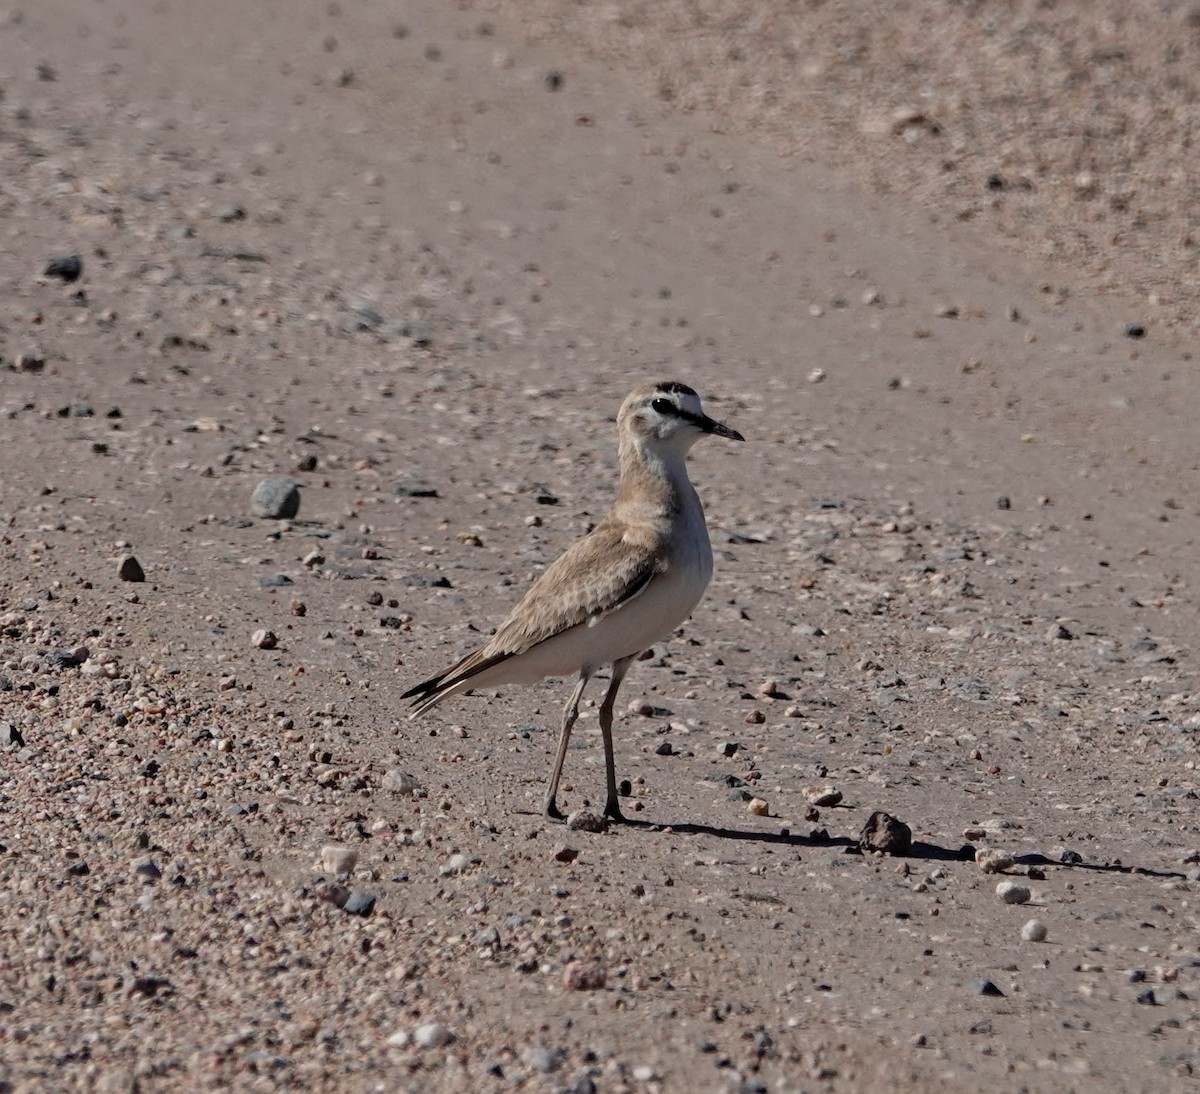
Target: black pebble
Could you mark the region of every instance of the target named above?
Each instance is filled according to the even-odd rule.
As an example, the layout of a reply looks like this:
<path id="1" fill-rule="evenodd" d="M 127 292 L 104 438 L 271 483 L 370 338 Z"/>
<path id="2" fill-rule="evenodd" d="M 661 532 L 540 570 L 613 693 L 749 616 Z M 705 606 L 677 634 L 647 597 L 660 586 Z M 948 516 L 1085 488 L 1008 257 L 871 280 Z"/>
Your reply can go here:
<path id="1" fill-rule="evenodd" d="M 44 271 L 44 276 L 58 278 L 67 284 L 76 281 L 82 275 L 83 267 L 82 259 L 77 255 L 57 256 L 50 260 Z"/>
<path id="2" fill-rule="evenodd" d="M 556 92 L 562 89 L 565 82 L 565 76 L 559 71 L 555 70 L 548 73 L 545 77 L 544 82 L 546 89 L 551 92 Z"/>
<path id="3" fill-rule="evenodd" d="M 1144 325 L 1137 323 L 1128 323 L 1124 328 L 1123 334 L 1127 337 L 1133 339 L 1139 339 L 1144 337 L 1146 332 Z"/>

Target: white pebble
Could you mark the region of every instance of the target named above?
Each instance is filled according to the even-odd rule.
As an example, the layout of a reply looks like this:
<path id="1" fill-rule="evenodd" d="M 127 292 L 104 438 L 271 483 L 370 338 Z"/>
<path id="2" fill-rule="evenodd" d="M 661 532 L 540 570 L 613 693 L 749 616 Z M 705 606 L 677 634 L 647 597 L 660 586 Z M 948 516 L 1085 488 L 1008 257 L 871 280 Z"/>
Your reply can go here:
<path id="1" fill-rule="evenodd" d="M 451 1043 L 456 1039 L 454 1034 L 448 1027 L 436 1022 L 431 1022 L 417 1027 L 413 1036 L 415 1043 L 422 1048 L 437 1048 Z"/>
<path id="2" fill-rule="evenodd" d="M 411 1037 L 408 1031 L 402 1029 L 392 1034 L 387 1040 L 387 1044 L 392 1047 L 399 1048 L 406 1048 L 411 1041 Z"/>
<path id="3" fill-rule="evenodd" d="M 1014 865 L 1013 856 L 1007 852 L 996 849 L 979 849 L 976 853 L 975 860 L 981 871 L 985 873 L 1000 873 Z"/>
<path id="4" fill-rule="evenodd" d="M 1025 904 L 1031 899 L 1031 892 L 1028 887 L 1012 881 L 1002 881 L 997 884 L 996 893 L 1002 902 L 1009 904 Z"/>
<path id="5" fill-rule="evenodd" d="M 1045 924 L 1041 920 L 1034 918 L 1026 922 L 1021 929 L 1021 936 L 1023 940 L 1033 942 L 1041 942 L 1045 940 L 1047 936 L 1047 929 Z"/>
<path id="6" fill-rule="evenodd" d="M 338 845 L 327 845 L 321 848 L 320 859 L 320 867 L 324 872 L 343 877 L 349 876 L 357 863 L 357 851 Z"/>

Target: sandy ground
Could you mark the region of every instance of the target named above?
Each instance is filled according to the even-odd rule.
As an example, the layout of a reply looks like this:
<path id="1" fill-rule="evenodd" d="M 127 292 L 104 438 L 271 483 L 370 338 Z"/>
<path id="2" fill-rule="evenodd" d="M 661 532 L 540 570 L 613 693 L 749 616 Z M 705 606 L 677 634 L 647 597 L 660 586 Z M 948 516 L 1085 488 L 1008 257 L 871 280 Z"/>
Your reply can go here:
<path id="1" fill-rule="evenodd" d="M 1189 5 L 888 4 L 613 4 L 37 1 L 0 10 L 0 797 L 0 1087 L 6 1090 L 1165 1091 L 1192 1089 L 1200 1070 L 1198 920 L 1195 454 L 1189 117 L 1200 41 Z M 541 568 L 601 515 L 613 493 L 616 406 L 646 376 L 685 380 L 749 442 L 699 445 L 691 461 L 718 557 L 710 593 L 685 627 L 636 665 L 624 689 L 616 756 L 632 823 L 595 835 L 545 823 L 538 813 L 566 682 L 466 698 L 410 723 L 400 693 L 486 636 Z M 603 802 L 603 772 L 594 704 L 578 725 L 563 790 L 572 809 Z M 876 809 L 907 822 L 915 842 L 904 857 L 862 852 L 859 832 Z M 273 475 L 300 484 L 298 515 L 264 520 L 250 505 L 255 485 Z M 78 279 L 43 273 L 54 257 L 80 256 Z M 146 580 L 119 576 L 131 554 Z"/>

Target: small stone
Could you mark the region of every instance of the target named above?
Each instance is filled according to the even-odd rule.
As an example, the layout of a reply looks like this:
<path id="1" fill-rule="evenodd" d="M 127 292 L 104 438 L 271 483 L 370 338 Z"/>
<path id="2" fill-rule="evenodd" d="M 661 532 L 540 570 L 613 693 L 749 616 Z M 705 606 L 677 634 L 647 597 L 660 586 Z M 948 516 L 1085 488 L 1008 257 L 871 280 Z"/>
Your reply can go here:
<path id="1" fill-rule="evenodd" d="M 722 743 L 719 747 L 719 751 L 721 755 L 728 758 L 734 756 L 740 747 L 738 742 L 730 740 Z"/>
<path id="2" fill-rule="evenodd" d="M 820 807 L 827 807 L 839 804 L 843 799 L 842 793 L 832 785 L 823 787 L 809 788 L 804 791 L 805 797 L 812 805 Z"/>
<path id="3" fill-rule="evenodd" d="M 770 805 L 764 800 L 754 796 L 748 803 L 747 810 L 750 814 L 757 816 L 770 816 Z"/>
<path id="4" fill-rule="evenodd" d="M 772 679 L 766 679 L 759 687 L 757 693 L 758 697 L 766 699 L 770 699 L 787 698 L 780 689 L 776 680 Z"/>
<path id="5" fill-rule="evenodd" d="M 411 1040 L 411 1036 L 408 1031 L 403 1029 L 397 1031 L 387 1038 L 387 1043 L 390 1047 L 399 1048 L 407 1048 Z"/>
<path id="6" fill-rule="evenodd" d="M 457 1036 L 447 1027 L 441 1023 L 431 1022 L 417 1027 L 413 1035 L 413 1039 L 417 1046 L 424 1049 L 443 1047 L 455 1041 Z"/>
<path id="7" fill-rule="evenodd" d="M 15 726 L 9 721 L 0 721 L 0 744 L 14 745 L 19 747 L 23 747 L 25 743 L 24 738 L 19 728 Z"/>
<path id="8" fill-rule="evenodd" d="M 1031 898 L 1031 891 L 1028 887 L 1012 881 L 1000 881 L 996 887 L 996 894 L 1003 903 L 1010 904 L 1027 904 Z"/>
<path id="9" fill-rule="evenodd" d="M 647 1065 L 641 1065 L 633 1068 L 632 1075 L 635 1081 L 646 1083 L 654 1082 L 659 1078 L 654 1067 Z"/>
<path id="10" fill-rule="evenodd" d="M 124 581 L 138 583 L 145 581 L 145 574 L 138 560 L 133 555 L 127 555 L 121 559 L 118 569 L 118 577 Z"/>
<path id="11" fill-rule="evenodd" d="M 579 857 L 579 850 L 564 843 L 557 843 L 553 850 L 553 857 L 557 862 L 569 864 L 574 862 Z"/>
<path id="12" fill-rule="evenodd" d="M 973 993 L 981 996 L 1004 997 L 1004 992 L 993 982 L 987 979 L 980 978 L 969 982 L 969 986 Z"/>
<path id="13" fill-rule="evenodd" d="M 631 714 L 644 717 L 654 717 L 654 706 L 644 699 L 638 699 L 630 702 L 627 709 Z"/>
<path id="14" fill-rule="evenodd" d="M 414 775 L 399 769 L 390 769 L 382 776 L 380 785 L 382 789 L 414 797 L 421 788 L 420 782 Z"/>
<path id="15" fill-rule="evenodd" d="M 45 356 L 39 352 L 26 352 L 18 355 L 15 361 L 16 369 L 21 372 L 30 373 L 41 373 L 45 366 Z"/>
<path id="16" fill-rule="evenodd" d="M 270 477 L 260 481 L 253 490 L 251 497 L 251 508 L 255 515 L 270 519 L 291 519 L 297 515 L 300 505 L 300 493 L 295 483 L 284 477 Z"/>
<path id="17" fill-rule="evenodd" d="M 344 907 L 351 895 L 350 890 L 341 884 L 335 883 L 326 883 L 317 887 L 316 891 L 318 898 L 334 905 L 340 909 Z"/>
<path id="18" fill-rule="evenodd" d="M 254 631 L 251 637 L 252 645 L 257 648 L 268 650 L 275 649 L 278 644 L 278 639 L 273 631 L 266 629 L 259 629 Z"/>
<path id="19" fill-rule="evenodd" d="M 655 751 L 656 755 L 665 756 L 671 756 L 673 753 L 673 747 L 669 741 L 663 741 L 656 747 Z"/>
<path id="20" fill-rule="evenodd" d="M 545 1074 L 550 1074 L 560 1069 L 565 1054 L 561 1048 L 549 1048 L 542 1046 L 532 1046 L 522 1051 L 522 1058 L 524 1062 L 531 1070 Z"/>
<path id="21" fill-rule="evenodd" d="M 859 838 L 860 846 L 863 850 L 875 851 L 895 855 L 905 855 L 911 850 L 912 836 L 910 827 L 885 812 L 877 811 L 872 813 L 863 828 Z"/>
<path id="22" fill-rule="evenodd" d="M 152 858 L 146 857 L 133 861 L 134 874 L 146 884 L 161 879 L 161 871 Z"/>
<path id="23" fill-rule="evenodd" d="M 1140 339 L 1144 337 L 1146 332 L 1144 325 L 1136 322 L 1132 322 L 1125 325 L 1123 332 L 1126 337 L 1132 339 Z"/>
<path id="24" fill-rule="evenodd" d="M 605 817 L 590 810 L 582 809 L 574 811 L 568 815 L 566 822 L 567 829 L 573 831 L 581 831 L 593 833 L 602 833 L 607 831 L 607 821 Z"/>
<path id="25" fill-rule="evenodd" d="M 83 271 L 83 263 L 79 254 L 53 257 L 48 263 L 43 272 L 44 276 L 57 278 L 66 283 L 70 283 L 79 279 Z"/>
<path id="26" fill-rule="evenodd" d="M 766 717 L 764 713 L 757 709 L 753 709 L 745 716 L 744 720 L 745 724 L 752 725 L 765 723 Z"/>
<path id="27" fill-rule="evenodd" d="M 1013 866 L 1014 860 L 1012 855 L 999 849 L 981 848 L 975 852 L 975 861 L 980 870 L 984 873 L 998 873 L 1003 872 Z"/>
<path id="28" fill-rule="evenodd" d="M 1031 942 L 1041 942 L 1045 940 L 1047 936 L 1047 927 L 1041 920 L 1034 918 L 1027 921 L 1022 927 L 1021 932 L 1021 936 L 1023 940 Z"/>
<path id="29" fill-rule="evenodd" d="M 353 872 L 358 860 L 358 855 L 355 850 L 339 845 L 326 845 L 321 848 L 319 867 L 323 872 L 342 878 L 347 877 Z"/>
<path id="30" fill-rule="evenodd" d="M 593 991 L 603 989 L 606 983 L 606 974 L 604 968 L 599 962 L 590 960 L 576 960 L 568 963 L 563 969 L 563 981 L 565 989 L 573 991 Z"/>
<path id="31" fill-rule="evenodd" d="M 352 891 L 342 907 L 343 911 L 363 917 L 369 916 L 374 908 L 377 899 L 375 895 L 365 891 Z"/>
<path id="32" fill-rule="evenodd" d="M 454 853 L 449 859 L 445 865 L 441 868 L 441 872 L 446 875 L 458 875 L 463 873 L 467 868 L 469 864 L 469 859 L 465 854 L 459 853 Z"/>

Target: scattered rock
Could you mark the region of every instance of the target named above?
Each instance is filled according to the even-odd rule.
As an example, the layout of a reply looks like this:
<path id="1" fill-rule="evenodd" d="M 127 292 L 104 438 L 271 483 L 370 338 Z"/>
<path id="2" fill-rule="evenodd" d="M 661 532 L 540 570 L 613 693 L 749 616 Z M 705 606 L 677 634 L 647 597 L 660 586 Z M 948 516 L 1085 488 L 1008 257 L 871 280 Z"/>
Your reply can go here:
<path id="1" fill-rule="evenodd" d="M 864 850 L 880 852 L 893 855 L 906 855 L 911 850 L 912 834 L 909 826 L 883 811 L 876 811 L 871 814 L 863 828 L 859 837 L 860 847 Z"/>
<path id="2" fill-rule="evenodd" d="M 162 875 L 160 869 L 153 859 L 149 857 L 145 857 L 133 861 L 134 874 L 145 883 L 153 882 L 161 879 Z"/>
<path id="3" fill-rule="evenodd" d="M 420 782 L 414 775 L 399 769 L 389 769 L 382 777 L 380 783 L 382 789 L 414 797 L 421 788 Z"/>
<path id="4" fill-rule="evenodd" d="M 1034 918 L 1027 921 L 1022 927 L 1021 932 L 1021 936 L 1023 940 L 1031 942 L 1041 942 L 1045 940 L 1047 936 L 1047 927 L 1041 920 Z"/>
<path id="5" fill-rule="evenodd" d="M 358 855 L 355 850 L 339 845 L 326 845 L 321 848 L 319 866 L 322 871 L 340 878 L 348 877 L 353 871 L 357 863 Z"/>
<path id="6" fill-rule="evenodd" d="M 1123 332 L 1126 337 L 1132 339 L 1140 339 L 1144 337 L 1146 332 L 1145 326 L 1140 323 L 1132 322 L 1125 325 Z"/>
<path id="7" fill-rule="evenodd" d="M 579 850 L 564 843 L 559 843 L 555 845 L 553 852 L 553 857 L 557 862 L 569 864 L 572 863 L 579 857 Z"/>
<path id="8" fill-rule="evenodd" d="M 297 515 L 300 505 L 300 493 L 297 485 L 290 480 L 282 477 L 270 477 L 260 481 L 253 490 L 251 497 L 251 509 L 255 515 L 269 519 L 292 519 Z"/>
<path id="9" fill-rule="evenodd" d="M 655 751 L 656 755 L 663 756 L 671 756 L 673 753 L 673 747 L 669 741 L 663 741 L 656 747 Z"/>
<path id="10" fill-rule="evenodd" d="M 843 796 L 839 790 L 832 786 L 809 788 L 804 791 L 805 797 L 812 805 L 819 807 L 827 807 L 834 806 L 842 802 Z"/>
<path id="11" fill-rule="evenodd" d="M 124 581 L 138 583 L 145 581 L 145 574 L 138 560 L 132 554 L 123 557 L 119 564 L 118 571 L 118 577 Z"/>
<path id="12" fill-rule="evenodd" d="M 1000 900 L 1007 904 L 1027 904 L 1031 898 L 1031 891 L 1028 887 L 1012 881 L 1000 881 L 996 887 L 996 893 Z"/>
<path id="13" fill-rule="evenodd" d="M 1009 853 L 998 849 L 982 848 L 975 851 L 975 861 L 982 873 L 999 873 L 1010 869 L 1014 863 L 1013 856 Z"/>
<path id="14" fill-rule="evenodd" d="M 316 891 L 318 898 L 334 905 L 340 909 L 345 906 L 351 895 L 351 891 L 343 885 L 330 882 L 318 886 Z"/>
<path id="15" fill-rule="evenodd" d="M 770 816 L 770 808 L 768 802 L 758 797 L 752 797 L 747 806 L 747 811 L 753 815 L 760 816 Z"/>
<path id="16" fill-rule="evenodd" d="M 14 745 L 20 747 L 24 746 L 25 741 L 20 729 L 8 721 L 0 721 L 0 745 Z"/>
<path id="17" fill-rule="evenodd" d="M 369 916 L 374 908 L 377 899 L 375 895 L 368 892 L 358 891 L 352 891 L 342 907 L 342 911 L 363 917 Z"/>
<path id="18" fill-rule="evenodd" d="M 57 278 L 66 283 L 70 283 L 79 279 L 83 271 L 83 263 L 79 254 L 53 257 L 47 264 L 43 272 L 43 276 Z"/>
<path id="19" fill-rule="evenodd" d="M 728 758 L 734 756 L 740 747 L 738 742 L 729 740 L 722 743 L 719 747 L 719 751 L 721 755 Z"/>
<path id="20" fill-rule="evenodd" d="M 273 631 L 266 629 L 259 629 L 254 631 L 251 637 L 252 645 L 257 648 L 268 650 L 275 649 L 278 644 L 278 639 Z"/>
<path id="21" fill-rule="evenodd" d="M 16 371 L 28 373 L 39 373 L 43 371 L 46 361 L 44 355 L 36 351 L 30 351 L 17 355 L 15 362 Z"/>
<path id="22" fill-rule="evenodd" d="M 606 973 L 603 967 L 599 962 L 591 960 L 576 960 L 568 963 L 563 969 L 563 981 L 565 989 L 573 991 L 593 991 L 603 989 L 606 983 Z"/>
<path id="23" fill-rule="evenodd" d="M 580 809 L 569 814 L 566 821 L 566 827 L 572 831 L 581 831 L 593 833 L 602 833 L 607 831 L 608 823 L 605 817 L 590 810 Z"/>
<path id="24" fill-rule="evenodd" d="M 413 1040 L 418 1047 L 425 1049 L 443 1047 L 456 1041 L 456 1035 L 446 1026 L 437 1022 L 430 1022 L 417 1027 L 413 1034 Z"/>
<path id="25" fill-rule="evenodd" d="M 993 982 L 989 979 L 979 978 L 969 982 L 969 988 L 975 995 L 994 997 L 1005 997 L 1005 993 Z"/>

